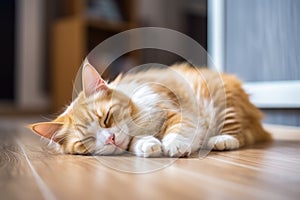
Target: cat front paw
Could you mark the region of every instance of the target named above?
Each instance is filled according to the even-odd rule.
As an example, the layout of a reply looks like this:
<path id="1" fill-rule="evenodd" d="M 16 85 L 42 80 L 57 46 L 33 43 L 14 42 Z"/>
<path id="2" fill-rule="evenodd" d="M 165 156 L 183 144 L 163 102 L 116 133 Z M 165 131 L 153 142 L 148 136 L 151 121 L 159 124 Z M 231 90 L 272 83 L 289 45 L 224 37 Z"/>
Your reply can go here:
<path id="1" fill-rule="evenodd" d="M 191 143 L 188 142 L 187 139 L 182 136 L 175 133 L 170 133 L 164 137 L 163 140 L 163 151 L 165 156 L 172 157 L 188 157 L 191 153 Z"/>
<path id="2" fill-rule="evenodd" d="M 208 144 L 208 145 L 211 149 L 220 151 L 227 150 L 231 150 L 238 149 L 240 145 L 239 146 L 239 142 L 234 136 L 228 135 L 220 135 L 218 136 L 214 136 L 209 139 Z"/>
<path id="3" fill-rule="evenodd" d="M 144 136 L 146 137 L 137 138 L 135 137 L 131 143 L 130 150 L 131 151 L 137 156 L 144 157 L 158 157 L 162 155 L 162 146 L 160 141 L 156 138 L 152 136 Z"/>

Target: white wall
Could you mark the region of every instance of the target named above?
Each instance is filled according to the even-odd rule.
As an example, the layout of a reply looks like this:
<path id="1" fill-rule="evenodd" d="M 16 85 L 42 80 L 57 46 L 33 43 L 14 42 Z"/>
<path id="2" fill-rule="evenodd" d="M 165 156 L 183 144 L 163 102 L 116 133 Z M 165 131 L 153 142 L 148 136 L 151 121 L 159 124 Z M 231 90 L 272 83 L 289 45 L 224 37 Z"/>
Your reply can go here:
<path id="1" fill-rule="evenodd" d="M 44 6 L 45 0 L 17 0 L 16 3 L 16 37 L 16 69 L 16 86 L 15 90 L 16 94 L 16 103 L 17 109 L 26 110 L 39 110 L 47 108 L 49 101 L 46 94 L 44 94 L 42 89 L 44 62 L 44 53 L 45 49 L 44 35 Z"/>

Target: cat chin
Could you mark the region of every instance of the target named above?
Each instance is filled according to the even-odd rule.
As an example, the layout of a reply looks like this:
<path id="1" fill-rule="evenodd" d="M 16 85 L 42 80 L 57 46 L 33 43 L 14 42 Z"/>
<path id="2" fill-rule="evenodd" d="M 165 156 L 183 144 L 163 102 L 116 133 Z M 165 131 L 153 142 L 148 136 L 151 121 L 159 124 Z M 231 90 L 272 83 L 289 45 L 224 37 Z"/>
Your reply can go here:
<path id="1" fill-rule="evenodd" d="M 115 155 L 124 153 L 126 150 L 117 146 L 113 145 L 108 145 L 103 148 L 99 150 L 94 153 L 96 155 Z"/>

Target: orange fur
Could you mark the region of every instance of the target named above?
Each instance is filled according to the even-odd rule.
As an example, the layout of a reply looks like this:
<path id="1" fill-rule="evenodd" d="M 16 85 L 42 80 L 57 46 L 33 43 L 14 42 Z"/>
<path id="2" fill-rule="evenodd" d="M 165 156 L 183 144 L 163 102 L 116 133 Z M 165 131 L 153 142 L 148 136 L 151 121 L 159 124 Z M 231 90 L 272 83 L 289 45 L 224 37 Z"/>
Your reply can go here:
<path id="1" fill-rule="evenodd" d="M 90 65 L 86 64 L 83 79 L 84 89 L 68 108 L 50 124 L 41 123 L 30 125 L 33 131 L 60 144 L 62 152 L 77 154 L 116 154 L 121 153 L 128 149 L 137 155 L 146 157 L 164 155 L 173 157 L 182 156 L 187 156 L 191 153 L 199 150 L 203 145 L 216 150 L 228 150 L 235 149 L 258 142 L 270 140 L 270 136 L 263 128 L 261 124 L 262 114 L 250 101 L 248 96 L 242 88 L 241 83 L 236 77 L 226 74 L 220 74 L 204 68 L 198 68 L 192 67 L 187 64 L 180 64 L 174 65 L 167 69 L 160 69 L 154 68 L 132 74 L 120 75 L 114 82 L 107 84 Z M 116 140 L 107 144 L 108 138 Z M 211 139 L 205 140 L 207 135 Z"/>

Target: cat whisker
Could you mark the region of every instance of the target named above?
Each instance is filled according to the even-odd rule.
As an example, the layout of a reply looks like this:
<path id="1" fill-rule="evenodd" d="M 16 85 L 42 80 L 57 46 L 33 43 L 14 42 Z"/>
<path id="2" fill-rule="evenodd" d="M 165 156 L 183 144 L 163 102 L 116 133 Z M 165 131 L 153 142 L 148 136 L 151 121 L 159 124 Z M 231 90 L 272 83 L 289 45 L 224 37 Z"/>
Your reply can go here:
<path id="1" fill-rule="evenodd" d="M 33 131 L 50 140 L 49 145 L 54 143 L 67 153 L 82 154 L 89 152 L 100 155 L 120 153 L 120 150 L 129 149 L 135 151 L 142 149 L 152 152 L 154 147 L 159 149 L 161 145 L 166 156 L 189 155 L 186 146 L 192 143 L 191 150 L 200 149 L 202 144 L 198 142 L 205 136 L 205 140 L 213 139 L 216 150 L 224 150 L 224 145 L 226 150 L 237 149 L 248 143 L 252 143 L 266 140 L 270 138 L 269 134 L 264 130 L 260 122 L 262 114 L 256 107 L 249 102 L 247 94 L 243 91 L 240 81 L 233 76 L 214 72 L 208 69 L 200 69 L 192 68 L 186 64 L 177 64 L 167 69 L 147 69 L 121 78 L 117 89 L 105 81 L 97 71 L 85 59 L 82 74 L 82 92 L 77 86 L 79 82 L 73 82 L 76 97 L 60 116 L 51 122 L 38 123 L 30 127 Z M 134 142 L 136 138 L 140 140 L 137 145 L 144 145 L 143 148 L 135 148 Z M 142 152 L 133 152 L 140 156 Z M 105 144 L 108 140 L 112 144 Z M 133 137 L 132 142 L 128 141 Z M 116 134 L 117 138 L 112 137 Z"/>

